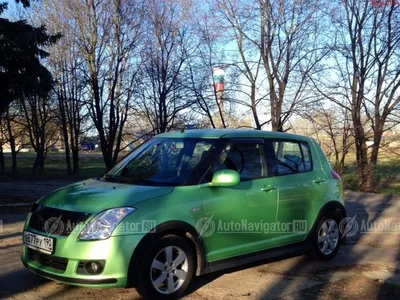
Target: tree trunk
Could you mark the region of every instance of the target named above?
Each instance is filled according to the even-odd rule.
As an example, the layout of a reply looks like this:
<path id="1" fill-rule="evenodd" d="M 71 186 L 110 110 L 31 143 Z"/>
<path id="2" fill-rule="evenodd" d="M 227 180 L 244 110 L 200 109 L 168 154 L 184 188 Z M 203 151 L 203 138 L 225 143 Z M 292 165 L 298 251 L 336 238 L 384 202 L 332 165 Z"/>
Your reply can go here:
<path id="1" fill-rule="evenodd" d="M 359 177 L 359 185 L 361 190 L 365 192 L 371 191 L 371 179 L 369 174 L 370 172 L 368 162 L 368 152 L 366 143 L 366 139 L 364 130 L 360 122 L 356 119 L 354 123 L 355 132 L 356 150 L 357 165 Z"/>
<path id="2" fill-rule="evenodd" d="M 67 130 L 68 129 L 64 128 L 64 124 L 63 126 L 63 133 L 64 139 L 65 153 L 67 169 L 67 174 L 70 175 L 72 174 L 71 166 L 70 151 L 69 141 L 68 136 Z"/>
<path id="3" fill-rule="evenodd" d="M 72 139 L 71 140 L 71 148 L 72 152 L 73 168 L 72 173 L 75 175 L 79 174 L 79 137 L 78 139 L 79 130 L 76 128 L 74 128 L 74 133 L 75 133 Z"/>
<path id="4" fill-rule="evenodd" d="M 11 149 L 12 153 L 11 152 L 12 156 L 12 173 L 17 173 L 17 153 L 15 149 L 15 143 L 14 145 Z"/>
<path id="5" fill-rule="evenodd" d="M 75 175 L 79 174 L 79 123 L 78 119 L 75 115 L 71 118 L 70 116 L 69 123 L 70 144 L 70 149 L 72 153 L 72 174 Z"/>
<path id="6" fill-rule="evenodd" d="M 281 114 L 282 110 L 281 103 L 278 96 L 271 95 L 270 103 L 271 107 L 271 123 L 272 131 L 281 132 L 283 132 Z"/>
<path id="7" fill-rule="evenodd" d="M 103 156 L 104 164 L 105 162 L 106 171 L 109 171 L 112 167 L 112 152 L 109 151 L 108 146 L 109 146 L 105 140 L 104 135 L 103 138 L 100 138 L 100 143 Z"/>
<path id="8" fill-rule="evenodd" d="M 5 160 L 4 156 L 3 147 L 4 146 L 0 145 L 0 174 L 4 174 L 5 172 Z"/>
<path id="9" fill-rule="evenodd" d="M 12 159 L 12 173 L 17 173 L 17 154 L 15 142 L 15 139 L 12 137 L 9 142 L 11 151 Z"/>
<path id="10" fill-rule="evenodd" d="M 42 175 L 43 173 L 44 175 L 44 164 L 45 160 L 44 156 L 42 156 L 39 162 L 39 165 L 38 174 Z"/>
<path id="11" fill-rule="evenodd" d="M 66 118 L 65 114 L 65 110 L 62 103 L 61 105 L 60 103 L 60 108 L 62 123 L 62 129 L 64 141 L 65 153 L 67 169 L 67 174 L 70 175 L 72 174 L 71 166 L 70 151 L 69 139 L 68 132 L 68 127 Z M 59 100 L 62 101 L 64 100 Z"/>
<path id="12" fill-rule="evenodd" d="M 40 175 L 44 173 L 44 164 L 45 158 L 44 153 L 44 149 L 38 149 L 36 155 L 34 163 L 32 169 L 32 175 Z"/>
<path id="13" fill-rule="evenodd" d="M 282 124 L 281 119 L 280 112 L 278 112 L 275 110 L 271 112 L 272 118 L 271 123 L 272 131 L 281 132 L 283 132 Z"/>
<path id="14" fill-rule="evenodd" d="M 12 127 L 8 113 L 7 111 L 7 118 L 6 116 L 7 122 L 7 128 L 9 139 L 9 143 L 11 151 L 12 159 L 12 173 L 17 173 L 17 154 L 15 140 L 14 135 L 12 129 Z"/>
<path id="15" fill-rule="evenodd" d="M 38 171 L 39 160 L 38 155 L 37 153 L 35 159 L 35 160 L 32 167 L 32 175 L 37 175 Z"/>
<path id="16" fill-rule="evenodd" d="M 75 148 L 75 146 L 72 150 L 72 155 L 73 165 L 72 174 L 76 175 L 79 174 L 79 155 L 78 148 Z"/>
<path id="17" fill-rule="evenodd" d="M 256 130 L 261 130 L 261 124 L 260 124 L 257 112 L 256 101 L 256 90 L 255 83 L 254 81 L 251 85 L 251 108 L 255 124 Z"/>
<path id="18" fill-rule="evenodd" d="M 368 192 L 374 192 L 375 190 L 375 172 L 378 159 L 379 150 L 383 132 L 383 125 L 378 125 L 377 123 L 376 129 L 374 133 L 374 143 L 372 147 L 370 158 L 365 179 L 364 179 L 362 187 L 361 187 L 363 191 Z"/>
<path id="19" fill-rule="evenodd" d="M 72 174 L 71 164 L 70 155 L 70 150 L 68 145 L 66 142 L 65 147 L 66 164 L 67 166 L 67 174 L 70 175 Z"/>

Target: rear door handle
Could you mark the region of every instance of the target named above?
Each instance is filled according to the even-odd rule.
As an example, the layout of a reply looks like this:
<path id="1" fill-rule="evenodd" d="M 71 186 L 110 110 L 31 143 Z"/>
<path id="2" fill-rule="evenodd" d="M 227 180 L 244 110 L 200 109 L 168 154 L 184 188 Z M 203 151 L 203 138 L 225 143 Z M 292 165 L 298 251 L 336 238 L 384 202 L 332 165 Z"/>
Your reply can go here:
<path id="1" fill-rule="evenodd" d="M 313 180 L 313 184 L 314 183 L 318 184 L 323 182 L 326 180 L 322 178 L 317 178 Z"/>
<path id="2" fill-rule="evenodd" d="M 262 188 L 261 189 L 262 191 L 267 192 L 274 190 L 276 190 L 276 187 L 271 185 L 267 185 Z"/>

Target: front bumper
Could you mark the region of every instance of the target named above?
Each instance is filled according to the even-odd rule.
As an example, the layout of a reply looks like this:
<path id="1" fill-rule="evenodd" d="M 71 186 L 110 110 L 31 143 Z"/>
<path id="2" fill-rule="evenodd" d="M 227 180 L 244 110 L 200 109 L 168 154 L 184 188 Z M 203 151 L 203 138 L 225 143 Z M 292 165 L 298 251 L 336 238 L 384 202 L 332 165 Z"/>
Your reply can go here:
<path id="1" fill-rule="evenodd" d="M 114 284 L 118 282 L 119 281 L 115 278 L 95 279 L 87 279 L 73 278 L 57 275 L 50 273 L 45 272 L 41 270 L 33 268 L 29 264 L 24 261 L 23 262 L 24 266 L 31 271 L 36 274 L 52 280 L 58 281 L 70 284 L 83 285 L 85 286 L 90 285 L 95 285 L 110 284 Z"/>
<path id="2" fill-rule="evenodd" d="M 128 276 L 131 258 L 134 250 L 141 238 L 140 235 L 113 236 L 105 240 L 97 241 L 83 241 L 77 240 L 72 234 L 69 236 L 53 236 L 56 240 L 54 258 L 64 258 L 68 260 L 64 271 L 50 266 L 41 264 L 40 262 L 32 258 L 28 253 L 28 248 L 23 246 L 22 262 L 28 269 L 37 274 L 49 279 L 73 285 L 89 287 L 100 287 L 104 288 L 113 287 L 124 287 L 128 286 Z M 104 269 L 101 274 L 97 275 L 81 274 L 77 273 L 80 262 L 92 260 L 101 260 L 105 261 Z M 44 234 L 33 229 L 28 226 L 25 230 L 37 233 Z"/>

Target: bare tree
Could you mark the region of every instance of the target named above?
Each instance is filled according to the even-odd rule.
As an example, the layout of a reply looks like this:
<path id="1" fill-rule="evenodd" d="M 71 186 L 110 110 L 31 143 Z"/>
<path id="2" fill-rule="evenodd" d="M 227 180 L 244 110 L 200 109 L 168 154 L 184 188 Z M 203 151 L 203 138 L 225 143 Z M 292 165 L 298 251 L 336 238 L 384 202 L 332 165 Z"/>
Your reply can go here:
<path id="1" fill-rule="evenodd" d="M 54 100 L 49 97 L 27 96 L 21 103 L 24 118 L 21 123 L 24 127 L 29 137 L 30 143 L 36 153 L 36 157 L 32 169 L 32 174 L 35 175 L 44 173 L 44 165 L 48 150 L 55 145 L 58 140 L 59 128 L 56 121 Z"/>
<path id="2" fill-rule="evenodd" d="M 224 109 L 229 105 L 230 91 L 225 88 L 222 97 L 223 103 L 220 103 L 220 98 L 217 92 L 214 80 L 213 72 L 216 67 L 222 67 L 226 66 L 226 56 L 223 49 L 221 37 L 223 37 L 223 33 L 220 30 L 219 24 L 215 22 L 215 18 L 210 17 L 208 11 L 202 12 L 197 9 L 198 15 L 196 22 L 196 34 L 199 39 L 199 46 L 194 57 L 189 58 L 189 70 L 188 74 L 189 82 L 189 88 L 191 89 L 194 99 L 196 99 L 196 104 L 192 109 L 198 111 L 199 115 L 206 118 L 204 124 L 213 128 L 227 128 L 228 122 Z M 225 82 L 232 75 L 225 67 Z"/>
<path id="3" fill-rule="evenodd" d="M 1 151 L 3 151 L 3 146 L 7 145 L 11 153 L 11 170 L 13 174 L 17 174 L 17 156 L 20 151 L 29 144 L 26 133 L 25 125 L 20 125 L 23 123 L 24 115 L 19 102 L 14 102 L 9 105 L 4 113 L 0 117 L 0 143 Z M 4 156 L 0 158 L 0 163 L 4 168 L 0 170 L 4 171 L 5 165 Z M 0 155 L 1 156 L 3 152 Z"/>
<path id="4" fill-rule="evenodd" d="M 320 6 L 325 5 L 320 1 L 301 1 L 295 0 L 289 1 L 281 0 L 277 1 L 259 0 L 259 12 L 257 17 L 259 30 L 252 33 L 247 33 L 247 37 L 259 48 L 263 62 L 268 82 L 269 90 L 270 109 L 272 130 L 277 131 L 283 131 L 285 124 L 293 114 L 296 108 L 306 102 L 308 97 L 307 88 L 310 76 L 312 76 L 317 66 L 328 51 L 319 45 L 321 19 L 318 13 Z M 254 38 L 255 33 L 259 35 L 258 39 Z"/>
<path id="5" fill-rule="evenodd" d="M 333 167 L 341 176 L 344 171 L 346 157 L 350 150 L 354 145 L 353 130 L 352 130 L 350 113 L 338 106 L 326 108 L 322 105 L 318 107 L 315 106 L 311 109 L 304 108 L 300 115 L 312 124 L 312 131 L 305 133 L 297 130 L 296 126 L 293 127 L 294 132 L 315 136 L 329 158 L 333 155 Z"/>
<path id="6" fill-rule="evenodd" d="M 143 90 L 141 108 L 145 115 L 153 130 L 158 133 L 166 132 L 177 126 L 177 121 L 181 112 L 196 102 L 188 97 L 189 93 L 187 81 L 188 63 L 189 58 L 193 55 L 198 43 L 193 35 L 193 31 L 188 24 L 188 19 L 191 13 L 191 4 L 187 1 L 182 1 L 178 0 L 165 2 L 161 1 L 150 1 L 148 13 L 146 17 L 147 23 L 144 55 L 145 55 Z"/>
<path id="7" fill-rule="evenodd" d="M 56 91 L 58 102 L 59 112 L 59 116 L 62 126 L 66 156 L 67 168 L 69 174 L 79 174 L 79 154 L 80 138 L 84 130 L 87 117 L 87 114 L 85 110 L 85 101 L 84 90 L 85 88 L 82 81 L 83 77 L 80 73 L 79 68 L 81 63 L 79 58 L 71 57 L 59 62 L 61 64 L 60 69 L 58 85 L 56 87 Z M 70 155 L 70 151 L 72 154 L 72 166 L 71 168 Z"/>
<path id="8" fill-rule="evenodd" d="M 20 151 L 26 144 L 26 134 L 23 126 L 17 123 L 24 117 L 22 114 L 21 107 L 19 103 L 15 103 L 10 105 L 4 115 L 5 127 L 6 130 L 5 135 L 10 148 L 12 161 L 12 173 L 17 173 L 17 156 Z"/>
<path id="9" fill-rule="evenodd" d="M 395 110 L 400 101 L 400 70 L 398 66 L 400 45 L 400 24 L 399 15 L 400 7 L 393 1 L 379 8 L 368 1 L 342 0 L 336 7 L 332 23 L 335 27 L 337 34 L 333 48 L 335 52 L 335 60 L 334 73 L 329 82 L 322 80 L 315 80 L 315 85 L 324 96 L 347 110 L 351 116 L 356 145 L 356 153 L 360 188 L 364 191 L 373 191 L 375 186 L 375 170 L 382 139 L 383 133 L 390 128 L 387 123 L 388 119 L 392 117 Z M 373 143 L 370 152 L 367 143 L 370 139 Z M 332 83 L 332 77 L 337 79 Z"/>
<path id="10" fill-rule="evenodd" d="M 80 138 L 86 126 L 87 120 L 87 111 L 86 106 L 87 94 L 87 80 L 84 74 L 84 59 L 81 54 L 75 39 L 75 33 L 78 29 L 77 23 L 73 21 L 67 10 L 65 10 L 63 1 L 54 1 L 44 0 L 41 4 L 41 8 L 36 15 L 40 19 L 45 19 L 50 24 L 49 30 L 53 32 L 62 32 L 63 36 L 58 43 L 52 47 L 52 52 L 48 60 L 49 69 L 51 70 L 56 82 L 54 90 L 59 110 L 57 116 L 61 125 L 61 129 L 63 138 L 67 169 L 69 175 L 79 173 L 79 152 Z M 72 154 L 72 165 L 71 162 L 71 152 Z"/>
<path id="11" fill-rule="evenodd" d="M 90 87 L 90 97 L 87 102 L 90 116 L 99 134 L 100 145 L 107 171 L 117 162 L 125 126 L 129 113 L 132 108 L 132 103 L 139 66 L 141 61 L 138 50 L 139 37 L 141 33 L 141 27 L 143 19 L 143 10 L 141 2 L 132 0 L 128 1 L 116 0 L 111 1 L 91 0 L 80 1 L 66 1 L 65 6 L 68 10 L 70 16 L 77 24 L 76 40 L 85 63 L 85 69 L 87 73 L 87 81 Z"/>
<path id="12" fill-rule="evenodd" d="M 254 121 L 255 129 L 260 130 L 268 121 L 261 122 L 259 115 L 259 105 L 266 97 L 266 91 L 263 95 L 259 95 L 261 90 L 262 80 L 262 58 L 254 47 L 254 45 L 246 36 L 253 26 L 253 22 L 255 6 L 248 3 L 244 4 L 243 2 L 227 0 L 219 0 L 217 4 L 219 14 L 216 16 L 222 16 L 219 25 L 225 32 L 230 33 L 229 38 L 235 41 L 237 49 L 239 55 L 239 59 L 235 59 L 231 65 L 239 70 L 239 73 L 244 77 L 242 81 L 239 85 L 240 88 L 236 91 L 238 95 L 234 101 L 250 109 Z"/>

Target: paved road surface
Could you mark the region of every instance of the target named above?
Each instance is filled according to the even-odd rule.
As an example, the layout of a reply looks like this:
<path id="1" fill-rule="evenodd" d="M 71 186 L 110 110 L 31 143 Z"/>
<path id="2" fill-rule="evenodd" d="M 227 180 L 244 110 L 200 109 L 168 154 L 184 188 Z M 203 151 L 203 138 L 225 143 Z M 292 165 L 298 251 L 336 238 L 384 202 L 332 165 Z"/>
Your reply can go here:
<path id="1" fill-rule="evenodd" d="M 400 235 L 397 231 L 390 233 L 371 232 L 357 235 L 349 239 L 347 245 L 343 246 L 335 259 L 329 262 L 310 262 L 304 256 L 253 265 L 208 275 L 196 279 L 186 299 L 338 299 L 398 299 L 400 292 Z M 74 287 L 46 280 L 24 269 L 20 261 L 21 249 L 21 234 L 25 214 L 15 213 L 19 210 L 4 212 L 6 208 L 0 206 L 0 218 L 3 222 L 3 231 L 0 235 L 0 298 L 21 299 L 74 299 L 78 298 L 99 299 L 141 299 L 134 289 L 91 289 Z M 346 193 L 347 207 L 350 216 L 356 215 L 357 222 L 367 221 L 377 225 L 390 222 L 400 224 L 400 196 Z"/>

